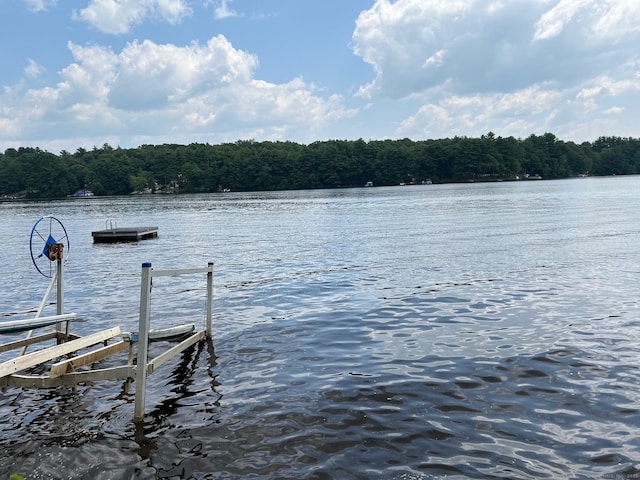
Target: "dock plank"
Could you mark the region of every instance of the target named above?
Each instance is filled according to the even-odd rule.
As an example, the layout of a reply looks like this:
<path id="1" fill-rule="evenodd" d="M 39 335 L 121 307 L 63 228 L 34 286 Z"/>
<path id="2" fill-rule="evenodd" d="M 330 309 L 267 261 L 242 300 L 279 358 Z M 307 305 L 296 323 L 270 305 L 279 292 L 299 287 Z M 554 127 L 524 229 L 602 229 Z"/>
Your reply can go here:
<path id="1" fill-rule="evenodd" d="M 119 327 L 114 327 L 109 329 L 54 346 L 25 355 L 0 363 L 0 378 L 37 365 L 77 350 L 91 346 L 121 334 Z"/>
<path id="2" fill-rule="evenodd" d="M 121 341 L 98 349 L 57 363 L 51 366 L 50 377 L 54 378 L 76 370 L 77 368 L 97 362 L 107 357 L 125 350 L 131 345 L 127 342 Z"/>
<path id="3" fill-rule="evenodd" d="M 0 353 L 20 348 L 48 340 L 53 339 L 58 337 L 58 332 L 53 331 L 48 333 L 24 339 L 18 340 L 0 345 Z"/>

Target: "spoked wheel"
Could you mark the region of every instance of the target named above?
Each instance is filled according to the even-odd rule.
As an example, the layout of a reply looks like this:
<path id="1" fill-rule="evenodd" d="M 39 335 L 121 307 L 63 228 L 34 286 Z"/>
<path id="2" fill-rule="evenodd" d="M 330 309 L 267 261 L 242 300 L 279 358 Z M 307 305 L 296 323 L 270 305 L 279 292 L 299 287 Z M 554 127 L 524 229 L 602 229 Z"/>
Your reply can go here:
<path id="1" fill-rule="evenodd" d="M 66 230 L 61 222 L 56 218 L 52 216 L 44 216 L 35 223 L 32 229 L 30 239 L 30 251 L 32 260 L 39 273 L 48 278 L 52 277 L 55 270 L 55 261 L 62 258 L 67 259 L 70 251 L 69 244 L 69 239 Z M 62 243 L 62 247 L 58 246 Z"/>

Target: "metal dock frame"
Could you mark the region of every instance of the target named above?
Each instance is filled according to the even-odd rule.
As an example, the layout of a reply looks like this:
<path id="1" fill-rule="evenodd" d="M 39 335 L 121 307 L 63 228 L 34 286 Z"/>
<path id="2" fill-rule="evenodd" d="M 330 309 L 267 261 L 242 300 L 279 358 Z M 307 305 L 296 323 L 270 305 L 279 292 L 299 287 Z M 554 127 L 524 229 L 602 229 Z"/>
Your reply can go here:
<path id="1" fill-rule="evenodd" d="M 199 268 L 164 270 L 153 270 L 151 263 L 146 262 L 142 264 L 138 337 L 137 360 L 135 379 L 136 386 L 135 401 L 134 422 L 142 421 L 144 417 L 144 411 L 146 388 L 146 377 L 156 368 L 169 359 L 180 353 L 204 338 L 212 338 L 212 307 L 213 285 L 213 263 L 208 263 L 207 267 Z M 198 331 L 174 347 L 148 362 L 148 353 L 150 322 L 151 290 L 153 277 L 189 275 L 207 273 L 206 329 L 202 331 Z"/>
<path id="2" fill-rule="evenodd" d="M 108 380 L 134 380 L 136 384 L 134 422 L 143 421 L 146 389 L 146 377 L 161 365 L 203 339 L 212 339 L 213 262 L 208 263 L 207 267 L 169 270 L 153 270 L 150 262 L 142 264 L 139 322 L 138 334 L 123 334 L 118 326 L 83 337 L 71 334 L 62 330 L 63 324 L 75 319 L 75 313 L 63 314 L 63 287 L 62 262 L 58 262 L 57 274 L 52 280 L 41 307 L 45 304 L 54 285 L 58 283 L 57 300 L 57 316 L 40 317 L 41 308 L 36 316 L 40 320 L 47 320 L 46 325 L 56 324 L 56 331 L 32 337 L 30 330 L 27 338 L 0 345 L 0 353 L 22 348 L 22 353 L 14 358 L 0 363 L 0 390 L 8 387 L 33 388 L 74 387 L 80 383 L 84 383 Z M 206 295 L 206 329 L 193 332 L 179 343 L 149 361 L 148 350 L 150 338 L 150 314 L 152 277 L 176 276 L 206 273 L 207 280 Z M 79 371 L 80 367 L 91 365 L 128 349 L 129 353 L 127 365 Z M 66 357 L 51 366 L 49 374 L 31 375 L 19 372 L 40 364 Z M 35 345 L 55 338 L 58 344 L 25 354 L 24 349 L 30 345 Z M 33 319 L 23 325 L 24 321 L 11 322 L 10 327 L 25 330 Z M 104 342 L 103 347 L 78 355 L 78 351 L 94 346 Z M 137 346 L 137 365 L 133 365 L 134 346 Z M 106 341 L 121 337 L 121 341 L 108 345 Z M 34 325 L 34 329 L 42 327 Z"/>

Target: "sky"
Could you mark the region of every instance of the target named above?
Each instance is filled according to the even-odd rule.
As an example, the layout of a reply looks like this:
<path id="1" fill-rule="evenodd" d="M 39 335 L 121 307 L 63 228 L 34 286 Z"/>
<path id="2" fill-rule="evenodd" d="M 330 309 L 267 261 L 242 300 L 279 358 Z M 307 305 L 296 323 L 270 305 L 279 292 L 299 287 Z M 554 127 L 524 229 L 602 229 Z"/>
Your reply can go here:
<path id="1" fill-rule="evenodd" d="M 437 139 L 458 136 L 477 137 L 492 132 L 498 136 L 524 138 L 549 132 L 566 141 L 593 141 L 602 136 L 640 137 L 640 0 L 73 0 L 0 0 L 0 153 L 8 148 L 37 147 L 55 153 L 105 145 L 132 149 L 144 144 L 232 143 L 239 140 L 311 142 L 329 140 Z"/>

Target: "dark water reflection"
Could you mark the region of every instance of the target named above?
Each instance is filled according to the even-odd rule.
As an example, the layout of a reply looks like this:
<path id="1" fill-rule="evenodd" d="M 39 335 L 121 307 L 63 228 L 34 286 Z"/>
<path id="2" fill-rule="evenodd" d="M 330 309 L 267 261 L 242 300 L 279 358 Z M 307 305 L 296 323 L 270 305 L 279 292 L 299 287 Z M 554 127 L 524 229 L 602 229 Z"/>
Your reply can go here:
<path id="1" fill-rule="evenodd" d="M 136 330 L 140 264 L 150 260 L 156 267 L 200 266 L 215 261 L 215 338 L 166 363 L 149 377 L 145 423 L 132 424 L 134 388 L 111 382 L 47 391 L 9 389 L 0 396 L 0 479 L 16 472 L 28 478 L 286 478 L 332 479 L 533 478 L 635 478 L 640 475 L 640 392 L 638 311 L 640 200 L 637 177 L 565 181 L 200 196 L 98 199 L 50 203 L 0 204 L 0 216 L 15 263 L 0 265 L 4 282 L 0 313 L 25 311 L 37 304 L 46 286 L 23 256 L 31 225 L 41 214 L 56 213 L 70 232 L 72 253 L 66 268 L 66 309 L 81 314 L 75 328 L 84 334 L 114 325 Z M 154 287 L 153 320 L 163 326 L 182 321 L 204 321 L 204 283 L 162 278 Z M 92 246 L 89 234 L 115 215 L 120 225 L 153 224 L 160 227 L 160 238 L 133 245 Z"/>

